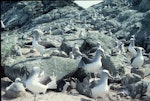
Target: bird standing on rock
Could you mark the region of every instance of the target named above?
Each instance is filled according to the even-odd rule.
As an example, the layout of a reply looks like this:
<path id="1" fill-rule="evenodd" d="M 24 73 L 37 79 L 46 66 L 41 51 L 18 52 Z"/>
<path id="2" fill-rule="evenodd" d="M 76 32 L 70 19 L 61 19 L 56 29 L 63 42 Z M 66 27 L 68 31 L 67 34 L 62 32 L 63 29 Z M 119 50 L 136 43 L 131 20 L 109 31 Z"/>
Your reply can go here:
<path id="1" fill-rule="evenodd" d="M 141 47 L 136 47 L 137 51 L 137 52 L 136 56 L 131 59 L 131 65 L 135 68 L 139 68 L 143 65 L 144 61 L 144 58 L 142 52 L 143 48 Z"/>
<path id="2" fill-rule="evenodd" d="M 101 97 L 104 98 L 107 93 L 108 95 L 109 91 L 108 80 L 109 76 L 111 78 L 113 78 L 110 74 L 108 70 L 102 70 L 101 75 L 101 77 L 98 85 L 92 88 L 91 91 L 93 98 L 97 99 L 97 97 Z"/>
<path id="3" fill-rule="evenodd" d="M 133 38 L 130 39 L 130 44 L 128 48 L 129 52 L 132 52 L 130 53 L 134 56 L 132 57 L 135 57 L 137 53 L 135 49 L 135 41 L 134 43 L 135 39 Z"/>
<path id="4" fill-rule="evenodd" d="M 101 61 L 102 57 L 101 56 L 104 52 L 105 51 L 101 48 L 99 48 L 96 50 L 95 57 L 94 55 L 93 59 L 90 59 L 86 57 L 82 57 L 81 62 L 80 60 L 79 68 L 81 63 L 82 66 L 85 70 L 86 71 L 89 73 L 94 73 L 96 78 L 96 75 L 101 68 L 102 70 L 102 62 Z M 90 76 L 91 78 L 91 75 Z"/>
<path id="5" fill-rule="evenodd" d="M 48 88 L 49 89 L 56 89 L 57 88 L 56 79 L 56 75 L 55 77 L 53 73 L 53 76 L 51 78 L 51 82 L 50 82 L 47 84 L 42 84 L 40 81 L 39 74 L 40 76 L 40 68 L 38 67 L 33 67 L 31 72 L 30 76 L 25 83 L 26 84 L 26 88 L 28 88 L 32 93 L 33 91 L 34 96 L 35 94 L 34 98 L 34 101 L 36 101 L 36 95 L 40 93 L 41 93 L 45 94 Z"/>

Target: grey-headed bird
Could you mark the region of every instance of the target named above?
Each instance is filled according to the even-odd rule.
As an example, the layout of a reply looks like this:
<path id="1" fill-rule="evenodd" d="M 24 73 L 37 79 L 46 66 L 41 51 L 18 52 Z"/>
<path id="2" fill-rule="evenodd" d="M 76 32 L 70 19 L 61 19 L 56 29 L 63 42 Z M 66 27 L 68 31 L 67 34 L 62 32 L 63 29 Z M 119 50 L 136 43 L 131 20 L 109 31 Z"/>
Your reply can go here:
<path id="1" fill-rule="evenodd" d="M 107 94 L 109 93 L 109 89 L 108 80 L 109 76 L 111 78 L 113 78 L 110 74 L 108 70 L 102 70 L 100 74 L 101 74 L 101 77 L 99 82 L 98 85 L 92 88 L 91 91 L 93 98 L 97 99 L 99 97 L 104 98 L 106 95 Z"/>

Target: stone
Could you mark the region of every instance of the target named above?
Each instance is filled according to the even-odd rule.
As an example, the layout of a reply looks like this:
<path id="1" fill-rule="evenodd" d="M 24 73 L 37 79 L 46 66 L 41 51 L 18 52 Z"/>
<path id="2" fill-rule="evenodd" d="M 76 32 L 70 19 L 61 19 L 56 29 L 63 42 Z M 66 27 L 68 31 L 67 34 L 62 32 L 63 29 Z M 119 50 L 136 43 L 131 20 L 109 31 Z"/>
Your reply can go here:
<path id="1" fill-rule="evenodd" d="M 56 76 L 57 76 L 57 80 L 59 80 L 63 78 L 65 76 L 69 74 L 71 74 L 76 71 L 78 64 L 76 61 L 76 60 L 71 59 L 67 58 L 53 56 L 51 57 L 47 57 L 42 59 L 37 57 L 29 58 L 25 59 L 27 58 L 20 57 L 16 57 L 15 62 L 16 63 L 10 63 L 5 65 L 8 67 L 5 67 L 5 72 L 6 76 L 13 80 L 17 77 L 24 78 L 28 79 L 29 74 L 27 76 L 26 73 L 31 73 L 32 67 L 36 66 L 40 67 L 43 71 L 45 71 L 46 74 L 50 76 L 53 75 L 53 71 Z M 27 71 L 21 72 L 21 68 L 25 66 L 27 69 Z"/>
<path id="2" fill-rule="evenodd" d="M 128 74 L 127 74 L 122 78 L 121 83 L 123 85 L 127 85 L 138 82 L 139 81 L 142 79 L 139 75 L 132 73 Z"/>
<path id="3" fill-rule="evenodd" d="M 125 57 L 121 54 L 116 55 L 118 56 L 111 56 L 108 54 L 107 54 L 103 56 L 102 59 L 102 64 L 103 68 L 104 68 L 110 71 L 110 73 L 114 76 L 120 75 L 118 76 L 122 77 L 125 73 L 125 68 L 128 68 L 126 67 L 124 61 L 125 63 Z"/>
<path id="4" fill-rule="evenodd" d="M 96 32 L 93 31 L 91 31 L 87 34 L 86 43 L 87 44 L 91 46 L 89 47 L 88 48 L 93 47 L 94 47 L 99 41 L 103 49 L 107 52 L 109 52 L 109 49 L 114 47 L 115 45 L 115 40 L 111 37 L 104 34 L 102 34 L 98 32 L 94 31 Z M 85 47 L 82 47 L 86 49 L 87 47 L 86 48 L 86 44 Z"/>
<path id="5" fill-rule="evenodd" d="M 129 95 L 133 98 L 139 98 L 137 99 L 141 98 L 141 96 L 145 94 L 147 87 L 147 83 L 143 81 L 141 81 L 134 83 L 130 84 L 126 87 L 130 93 Z"/>
<path id="6" fill-rule="evenodd" d="M 68 54 L 69 54 L 70 51 L 72 51 L 72 47 L 74 46 L 74 43 L 77 43 L 80 49 L 81 50 L 83 43 L 84 45 L 84 40 L 76 40 L 74 39 L 70 41 L 66 41 L 62 42 L 61 49 L 62 50 Z"/>

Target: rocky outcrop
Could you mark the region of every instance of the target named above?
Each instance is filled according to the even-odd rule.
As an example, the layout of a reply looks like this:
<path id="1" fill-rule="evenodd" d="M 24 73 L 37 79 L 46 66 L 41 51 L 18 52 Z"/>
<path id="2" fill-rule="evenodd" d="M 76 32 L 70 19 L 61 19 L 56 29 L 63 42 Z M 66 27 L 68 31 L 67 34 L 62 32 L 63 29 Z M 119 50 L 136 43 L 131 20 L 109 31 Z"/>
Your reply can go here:
<path id="1" fill-rule="evenodd" d="M 37 57 L 29 59 L 24 58 L 20 57 L 16 57 L 15 60 L 11 58 L 12 59 L 6 60 L 8 61 L 4 63 L 8 66 L 5 67 L 5 73 L 10 79 L 14 80 L 16 77 L 20 77 L 22 80 L 26 80 L 28 77 L 32 69 L 32 67 L 37 66 L 41 68 L 41 70 L 45 72 L 47 76 L 48 74 L 49 76 L 53 75 L 53 71 L 56 76 L 57 76 L 57 80 L 59 80 L 63 78 L 65 76 L 72 73 L 72 74 L 76 71 L 78 62 L 72 59 L 59 57 L 53 56 L 52 57 L 44 58 L 39 58 Z M 27 69 L 26 71 L 22 71 L 23 67 L 26 67 Z"/>
<path id="2" fill-rule="evenodd" d="M 64 0 L 61 2 L 58 0 L 52 1 L 54 0 L 42 0 L 40 1 L 2 1 L 1 8 L 2 15 L 1 18 L 7 30 L 3 30 L 1 34 L 1 48 L 2 48 L 1 52 L 2 58 L 1 64 L 4 70 L 6 76 L 13 80 L 17 77 L 21 77 L 24 81 L 28 77 L 33 66 L 39 66 L 43 70 L 49 75 L 53 75 L 53 71 L 59 81 L 70 76 L 78 79 L 82 83 L 84 78 L 87 76 L 83 68 L 77 68 L 79 60 L 71 59 L 68 57 L 69 53 L 72 49 L 74 43 L 77 43 L 79 47 L 81 52 L 88 55 L 90 55 L 86 53 L 91 49 L 96 46 L 98 41 L 104 50 L 104 56 L 102 56 L 102 65 L 104 69 L 108 69 L 113 76 L 114 76 L 114 80 L 111 80 L 110 83 L 114 82 L 125 86 L 130 92 L 129 96 L 133 98 L 138 98 L 142 97 L 145 92 L 145 81 L 141 81 L 145 79 L 149 82 L 147 78 L 149 75 L 149 58 L 146 57 L 150 50 L 150 44 L 149 46 L 150 38 L 149 34 L 150 32 L 150 15 L 149 0 L 106 0 L 103 2 L 95 5 L 85 10 L 73 3 L 73 0 Z M 129 40 L 132 35 L 135 35 L 135 46 L 142 46 L 145 50 L 144 57 L 146 60 L 142 68 L 138 69 L 132 68 L 130 61 L 131 57 L 126 50 L 129 44 Z M 32 39 L 31 35 L 33 30 L 37 29 L 41 31 L 40 37 L 38 42 L 43 44 L 46 48 L 57 48 L 57 50 L 44 54 L 47 57 L 40 57 L 38 52 L 32 46 Z M 122 41 L 125 45 L 125 52 L 123 53 L 119 52 L 112 56 L 111 50 L 116 49 L 116 42 Z M 141 94 L 139 90 L 143 90 Z M 83 88 L 84 84 L 80 86 Z M 81 30 L 83 32 L 81 35 Z"/>

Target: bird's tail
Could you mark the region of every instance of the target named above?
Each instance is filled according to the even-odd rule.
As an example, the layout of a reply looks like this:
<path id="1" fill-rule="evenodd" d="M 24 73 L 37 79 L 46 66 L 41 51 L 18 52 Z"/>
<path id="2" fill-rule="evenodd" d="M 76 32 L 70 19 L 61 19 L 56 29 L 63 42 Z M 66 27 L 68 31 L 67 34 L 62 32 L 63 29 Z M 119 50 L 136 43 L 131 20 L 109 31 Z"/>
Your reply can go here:
<path id="1" fill-rule="evenodd" d="M 49 89 L 56 89 L 57 88 L 56 77 L 53 72 L 53 76 L 49 77 L 51 78 L 51 82 L 47 84 Z"/>

